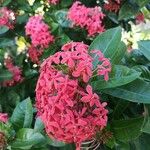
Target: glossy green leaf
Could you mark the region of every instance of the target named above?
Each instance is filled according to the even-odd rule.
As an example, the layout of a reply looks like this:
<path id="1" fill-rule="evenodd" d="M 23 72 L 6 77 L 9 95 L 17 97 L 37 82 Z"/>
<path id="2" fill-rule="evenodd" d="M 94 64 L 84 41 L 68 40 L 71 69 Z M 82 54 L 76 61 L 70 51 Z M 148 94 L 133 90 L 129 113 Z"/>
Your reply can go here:
<path id="1" fill-rule="evenodd" d="M 145 81 L 149 81 L 150 83 L 150 72 L 149 68 L 143 65 L 136 65 L 138 66 L 134 66 L 133 69 L 135 69 L 137 71 L 141 72 L 141 76 Z"/>
<path id="2" fill-rule="evenodd" d="M 114 109 L 112 117 L 113 115 L 113 119 L 119 120 L 117 119 L 121 118 L 119 117 L 122 116 L 123 112 L 127 109 L 130 103 L 131 102 L 127 101 L 118 100 L 117 104 Z"/>
<path id="3" fill-rule="evenodd" d="M 126 1 L 121 8 L 119 12 L 119 20 L 125 19 L 129 19 L 129 18 L 134 16 L 139 10 L 139 7 L 137 6 L 135 6 L 131 4 L 127 1 Z"/>
<path id="4" fill-rule="evenodd" d="M 43 131 L 44 127 L 44 125 L 41 119 L 38 117 L 35 122 L 34 129 L 34 130 L 39 132 Z"/>
<path id="5" fill-rule="evenodd" d="M 0 40 L 0 48 L 8 47 L 13 46 L 15 45 L 15 41 L 11 39 L 4 39 L 6 38 Z"/>
<path id="6" fill-rule="evenodd" d="M 141 9 L 143 7 L 150 2 L 149 0 L 134 0 L 138 5 Z"/>
<path id="7" fill-rule="evenodd" d="M 118 139 L 120 141 L 124 142 L 133 140 L 140 136 L 141 132 L 140 130 L 143 122 L 143 117 L 137 117 L 139 118 L 135 118 L 126 120 L 121 120 L 113 121 L 112 126 L 113 133 L 116 139 Z"/>
<path id="8" fill-rule="evenodd" d="M 67 144 L 62 142 L 61 142 L 54 139 L 49 139 L 51 138 L 47 137 L 48 141 L 48 144 L 55 147 L 63 147 Z"/>
<path id="9" fill-rule="evenodd" d="M 9 138 L 11 133 L 11 129 L 12 131 L 11 126 L 11 125 L 7 123 L 0 122 L 0 132 L 4 133 L 7 138 Z"/>
<path id="10" fill-rule="evenodd" d="M 3 81 L 11 79 L 13 77 L 12 73 L 7 70 L 0 70 L 0 81 Z"/>
<path id="11" fill-rule="evenodd" d="M 32 129 L 24 128 L 21 129 L 17 132 L 16 137 L 14 141 L 14 142 L 11 143 L 11 147 L 14 148 L 23 149 L 27 149 L 25 150 L 32 148 L 30 147 L 34 146 L 38 144 L 42 144 L 41 145 L 46 142 L 46 140 L 44 136 L 40 133 L 37 132 Z"/>
<path id="12" fill-rule="evenodd" d="M 56 21 L 61 25 L 59 26 L 66 27 L 71 27 L 72 25 L 70 24 L 72 24 L 67 18 L 67 12 L 68 14 L 67 10 L 60 10 L 55 13 L 55 17 Z"/>
<path id="13" fill-rule="evenodd" d="M 140 51 L 143 53 L 146 58 L 150 61 L 150 40 L 146 40 L 148 41 L 139 41 L 138 43 Z"/>
<path id="14" fill-rule="evenodd" d="M 7 6 L 12 0 L 4 0 L 3 5 L 3 6 Z"/>
<path id="15" fill-rule="evenodd" d="M 119 65 L 115 65 L 112 70 L 110 74 L 109 75 L 109 79 L 110 80 L 106 81 L 103 79 L 98 79 L 97 81 L 93 81 L 91 84 L 94 89 L 94 90 L 98 91 L 102 89 L 112 88 L 127 84 L 133 81 L 139 77 L 141 73 L 136 71 L 132 69 L 130 69 L 127 67 Z"/>
<path id="16" fill-rule="evenodd" d="M 114 58 L 110 58 L 112 59 L 114 64 L 120 64 L 123 57 L 124 57 L 125 53 L 127 50 L 127 48 L 124 42 L 121 41 L 119 45 L 118 49 L 116 53 L 113 57 Z"/>
<path id="17" fill-rule="evenodd" d="M 116 61 L 116 58 L 115 57 L 118 52 L 118 50 L 122 50 L 123 49 L 118 49 L 119 46 L 121 41 L 121 27 L 116 27 L 118 28 L 114 28 L 110 29 L 96 37 L 94 41 L 91 44 L 89 48 L 91 50 L 99 50 L 106 56 L 104 57 L 110 58 L 110 59 L 113 64 L 115 59 Z M 92 57 L 94 58 L 94 62 L 93 63 L 95 69 L 96 67 L 99 62 L 98 57 L 96 57 L 93 53 Z"/>
<path id="18" fill-rule="evenodd" d="M 9 29 L 7 26 L 0 26 L 0 35 L 6 33 Z"/>
<path id="19" fill-rule="evenodd" d="M 144 110 L 144 121 L 141 131 L 146 133 L 150 134 L 150 105 L 145 105 L 144 108 L 145 112 Z"/>
<path id="20" fill-rule="evenodd" d="M 140 103 L 150 104 L 150 83 L 148 82 L 146 82 L 140 79 L 138 79 L 126 85 L 110 89 L 103 90 L 103 92 L 109 95 L 123 99 L 128 101 Z"/>
<path id="21" fill-rule="evenodd" d="M 131 0 L 133 1 L 128 2 L 130 1 L 126 1 L 121 8 L 119 12 L 119 20 L 126 19 L 128 19 L 132 17 L 138 13 L 142 7 L 143 7 L 150 2 L 148 1 L 150 0 Z"/>
<path id="22" fill-rule="evenodd" d="M 22 127 L 26 128 L 31 126 L 33 115 L 33 111 L 32 104 L 30 98 L 27 98 L 27 99 L 18 104 L 14 110 L 14 111 L 10 119 L 11 121 L 11 122 L 16 129 L 18 129 Z"/>

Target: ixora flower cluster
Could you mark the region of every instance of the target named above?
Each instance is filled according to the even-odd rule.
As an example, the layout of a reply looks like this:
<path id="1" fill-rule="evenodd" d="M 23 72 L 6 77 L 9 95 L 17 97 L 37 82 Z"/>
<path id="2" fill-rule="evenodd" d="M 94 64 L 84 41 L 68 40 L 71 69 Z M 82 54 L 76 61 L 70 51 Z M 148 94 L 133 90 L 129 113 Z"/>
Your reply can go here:
<path id="1" fill-rule="evenodd" d="M 21 69 L 17 66 L 14 66 L 13 61 L 9 56 L 7 59 L 6 58 L 4 64 L 5 66 L 8 70 L 8 72 L 9 70 L 11 74 L 12 72 L 12 79 L 7 80 L 2 83 L 2 86 L 6 87 L 9 86 L 13 86 L 18 83 L 21 83 L 23 80 L 22 73 Z"/>
<path id="2" fill-rule="evenodd" d="M 55 5 L 60 1 L 58 0 L 48 0 L 49 3 Z"/>
<path id="3" fill-rule="evenodd" d="M 6 113 L 0 113 L 0 122 L 2 122 L 6 123 L 8 120 L 8 114 Z"/>
<path id="4" fill-rule="evenodd" d="M 39 58 L 42 54 L 44 50 L 44 48 L 48 48 L 49 44 L 53 43 L 54 39 L 54 37 L 49 30 L 49 26 L 48 25 L 44 23 L 43 18 L 42 16 L 38 15 L 39 16 L 34 16 L 30 17 L 25 27 L 25 31 L 27 36 L 30 36 L 31 40 L 31 45 L 28 50 L 29 56 L 34 63 L 39 63 Z"/>
<path id="5" fill-rule="evenodd" d="M 92 8 L 88 8 L 85 6 L 80 3 L 82 2 L 76 1 L 69 10 L 68 15 L 68 19 L 73 22 L 74 27 L 75 26 L 78 26 L 82 28 L 85 28 L 88 32 L 88 36 L 95 36 L 95 35 L 104 31 L 104 26 L 102 25 L 102 21 L 105 15 L 101 12 L 101 8 L 99 7 Z"/>
<path id="6" fill-rule="evenodd" d="M 123 0 L 108 0 L 104 5 L 104 9 L 110 11 L 110 12 L 114 12 L 117 13 L 120 9 L 121 5 L 121 1 Z"/>
<path id="7" fill-rule="evenodd" d="M 41 66 L 40 75 L 37 83 L 36 90 L 36 105 L 38 112 L 38 116 L 40 116 L 45 126 L 46 131 L 49 136 L 63 142 L 70 143 L 75 143 L 78 150 L 80 149 L 80 146 L 83 141 L 91 139 L 96 133 L 96 131 L 100 131 L 106 126 L 107 122 L 107 118 L 108 110 L 104 107 L 108 104 L 105 102 L 102 103 L 100 97 L 95 93 L 93 93 L 92 88 L 88 83 L 88 82 L 96 70 L 97 75 L 104 75 L 106 80 L 108 80 L 108 74 L 111 70 L 111 65 L 109 60 L 99 51 L 95 50 L 91 52 L 99 56 L 99 60 L 101 63 L 94 72 L 92 63 L 93 61 L 92 57 L 88 53 L 88 46 L 83 43 L 79 42 L 71 42 L 66 44 L 62 47 L 62 51 L 56 53 L 45 60 Z"/>
<path id="8" fill-rule="evenodd" d="M 8 9 L 7 7 L 4 7 L 0 8 L 0 26 L 6 26 L 10 29 L 13 29 L 14 28 L 15 20 L 15 15 L 13 11 Z"/>

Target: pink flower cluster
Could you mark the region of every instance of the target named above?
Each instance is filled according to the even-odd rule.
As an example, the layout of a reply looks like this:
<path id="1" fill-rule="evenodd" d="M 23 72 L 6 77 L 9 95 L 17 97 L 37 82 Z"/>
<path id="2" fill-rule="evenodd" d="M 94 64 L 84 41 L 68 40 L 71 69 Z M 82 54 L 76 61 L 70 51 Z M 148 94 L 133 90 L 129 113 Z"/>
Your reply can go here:
<path id="1" fill-rule="evenodd" d="M 82 2 L 76 1 L 69 10 L 68 15 L 68 19 L 72 21 L 74 26 L 80 26 L 81 28 L 85 28 L 88 32 L 88 36 L 93 36 L 104 31 L 105 30 L 103 24 L 102 26 L 102 21 L 105 15 L 101 12 L 101 8 L 99 7 L 92 8 L 88 8 L 85 6 L 80 3 Z"/>
<path id="2" fill-rule="evenodd" d="M 59 1 L 60 0 L 48 0 L 49 3 L 52 4 L 56 5 Z"/>
<path id="3" fill-rule="evenodd" d="M 15 15 L 13 11 L 8 9 L 7 7 L 4 7 L 0 8 L 0 26 L 6 26 L 10 29 L 13 29 L 14 28 L 15 20 Z"/>
<path id="4" fill-rule="evenodd" d="M 135 19 L 136 19 L 136 24 L 140 24 L 140 23 L 144 22 L 145 18 L 143 13 L 138 13 Z"/>
<path id="5" fill-rule="evenodd" d="M 63 142 L 72 143 L 72 142 L 76 143 L 77 149 L 80 150 L 80 145 L 83 141 L 91 139 L 96 133 L 96 131 L 101 130 L 106 126 L 107 122 L 107 116 L 108 110 L 104 107 L 108 104 L 104 102 L 102 103 L 100 102 L 100 98 L 97 94 L 92 92 L 92 87 L 87 83 L 92 76 L 92 57 L 88 53 L 88 46 L 80 42 L 72 42 L 63 46 L 61 52 L 58 52 L 44 61 L 42 65 L 41 64 L 40 76 L 37 83 L 36 90 L 36 105 L 38 112 L 38 116 L 40 116 L 45 125 L 46 133 L 51 137 Z M 102 63 L 104 68 L 107 65 Z"/>
<path id="6" fill-rule="evenodd" d="M 8 120 L 8 114 L 6 113 L 0 113 L 0 122 L 2 122 L 6 123 Z"/>
<path id="7" fill-rule="evenodd" d="M 12 60 L 9 56 L 9 58 L 5 59 L 5 66 L 12 74 L 13 75 L 12 79 L 4 81 L 2 84 L 2 86 L 6 87 L 7 86 L 13 86 L 17 83 L 19 83 L 23 81 L 22 72 L 20 68 L 16 66 L 15 67 Z"/>
<path id="8" fill-rule="evenodd" d="M 54 39 L 54 38 L 53 34 L 52 36 L 49 30 L 49 26 L 48 25 L 44 23 L 43 18 L 43 17 L 39 15 L 37 16 L 33 16 L 29 18 L 29 20 L 26 25 L 25 28 L 26 35 L 30 36 L 31 40 L 31 47 L 29 49 L 29 55 L 31 58 L 31 60 L 36 60 L 36 61 L 33 62 L 37 62 L 37 58 L 39 59 L 39 57 L 43 54 L 41 53 L 45 50 L 41 50 L 41 49 L 48 48 L 49 44 L 53 43 Z M 31 51 L 32 49 L 34 52 L 32 54 L 34 53 L 34 55 L 31 55 Z M 40 50 L 38 51 L 39 48 Z M 37 50 L 37 54 L 36 53 Z"/>
<path id="9" fill-rule="evenodd" d="M 104 4 L 104 9 L 110 11 L 111 12 L 115 12 L 116 14 L 119 10 L 121 6 L 121 0 L 108 0 L 108 2 Z"/>
<path id="10" fill-rule="evenodd" d="M 28 49 L 29 59 L 30 57 L 31 61 L 37 64 L 41 63 L 40 62 L 39 59 L 41 55 L 42 55 L 44 50 L 42 48 L 38 48 L 40 49 L 33 47 L 35 46 L 30 46 Z"/>

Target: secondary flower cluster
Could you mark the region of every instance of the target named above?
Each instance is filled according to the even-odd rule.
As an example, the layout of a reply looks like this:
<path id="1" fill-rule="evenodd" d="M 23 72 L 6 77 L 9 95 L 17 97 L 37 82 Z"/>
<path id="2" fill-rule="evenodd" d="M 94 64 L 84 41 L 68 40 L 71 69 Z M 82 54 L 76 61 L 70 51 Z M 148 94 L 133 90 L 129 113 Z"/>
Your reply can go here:
<path id="1" fill-rule="evenodd" d="M 52 4 L 56 5 L 59 1 L 60 0 L 48 0 L 49 3 Z"/>
<path id="2" fill-rule="evenodd" d="M 93 68 L 92 63 L 93 59 L 88 53 L 88 46 L 80 42 L 72 42 L 63 46 L 61 52 L 58 52 L 44 61 L 42 65 L 41 64 L 40 76 L 37 83 L 36 90 L 36 105 L 38 112 L 38 116 L 40 116 L 45 125 L 46 133 L 51 137 L 64 142 L 70 143 L 74 142 L 76 145 L 78 150 L 80 149 L 80 145 L 83 141 L 91 139 L 96 133 L 96 131 L 101 130 L 106 126 L 107 122 L 107 116 L 108 110 L 104 107 L 108 104 L 104 102 L 100 103 L 101 99 L 97 94 L 92 92 L 92 87 L 87 83 L 92 76 L 93 72 L 92 70 Z M 107 69 L 108 66 L 109 65 L 111 71 L 111 66 L 109 60 L 107 59 L 108 64 L 107 65 L 102 63 L 101 65 Z M 97 54 L 101 54 L 100 61 L 102 58 L 102 53 Z M 105 70 L 105 68 L 102 69 Z"/>
<path id="3" fill-rule="evenodd" d="M 143 13 L 141 12 L 137 14 L 135 20 L 136 18 L 136 24 L 140 24 L 140 23 L 144 22 L 145 18 Z"/>
<path id="4" fill-rule="evenodd" d="M 69 10 L 68 15 L 68 19 L 72 21 L 74 26 L 80 26 L 81 28 L 85 28 L 88 32 L 88 36 L 94 36 L 98 33 L 100 33 L 104 31 L 104 26 L 102 25 L 102 21 L 105 15 L 101 12 L 101 8 L 99 7 L 92 8 L 88 8 L 85 6 L 80 3 L 82 2 L 76 1 Z"/>
<path id="5" fill-rule="evenodd" d="M 8 114 L 6 113 L 0 113 L 0 122 L 2 122 L 6 123 L 8 120 Z"/>
<path id="6" fill-rule="evenodd" d="M 121 0 L 108 0 L 107 3 L 104 4 L 104 9 L 110 11 L 111 12 L 115 12 L 116 14 L 119 10 L 121 6 Z"/>
<path id="7" fill-rule="evenodd" d="M 49 44 L 53 43 L 54 39 L 53 34 L 52 36 L 50 30 L 49 32 L 49 27 L 48 25 L 44 23 L 43 18 L 42 16 L 38 15 L 39 16 L 34 16 L 30 17 L 25 27 L 26 35 L 29 35 L 31 39 L 31 48 L 30 46 L 28 53 L 29 51 L 29 56 L 33 62 L 37 63 L 39 62 L 39 58 L 42 54 L 44 50 L 44 48 L 48 48 Z"/>
<path id="8" fill-rule="evenodd" d="M 2 84 L 2 86 L 6 87 L 7 86 L 12 86 L 18 83 L 21 83 L 23 80 L 22 73 L 21 69 L 17 66 L 14 66 L 12 59 L 10 57 L 6 59 L 5 60 L 4 64 L 5 66 L 8 70 L 8 72 L 9 70 L 11 74 L 12 72 L 12 79 L 4 81 Z"/>
<path id="9" fill-rule="evenodd" d="M 13 29 L 14 28 L 15 20 L 15 15 L 13 11 L 8 9 L 7 7 L 4 7 L 0 8 L 0 26 L 6 26 L 10 29 Z"/>

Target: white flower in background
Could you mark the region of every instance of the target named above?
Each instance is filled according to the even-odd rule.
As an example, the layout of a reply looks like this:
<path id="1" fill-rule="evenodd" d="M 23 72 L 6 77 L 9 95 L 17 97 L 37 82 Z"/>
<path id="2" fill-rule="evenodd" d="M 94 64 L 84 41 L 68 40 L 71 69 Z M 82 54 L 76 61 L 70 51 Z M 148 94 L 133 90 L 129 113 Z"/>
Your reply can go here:
<path id="1" fill-rule="evenodd" d="M 43 16 L 45 14 L 44 9 L 44 5 L 41 5 L 41 7 L 38 7 L 35 11 L 36 14 Z"/>
<path id="2" fill-rule="evenodd" d="M 11 20 L 15 20 L 15 16 L 14 12 L 11 12 L 9 15 Z"/>
<path id="3" fill-rule="evenodd" d="M 34 6 L 33 5 L 35 1 L 36 0 L 27 0 L 30 6 Z"/>
<path id="4" fill-rule="evenodd" d="M 132 46 L 133 49 L 137 49 L 138 48 L 138 44 L 137 42 L 141 40 L 147 40 L 149 39 L 150 41 L 150 21 L 148 20 L 146 20 L 145 23 L 141 23 L 138 25 L 136 25 L 132 23 L 130 23 L 131 25 L 131 31 L 128 32 L 124 31 L 122 33 L 122 39 L 125 43 L 126 44 L 130 46 Z"/>

